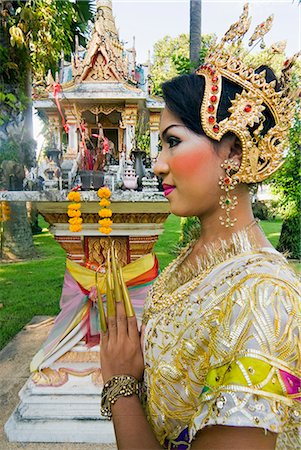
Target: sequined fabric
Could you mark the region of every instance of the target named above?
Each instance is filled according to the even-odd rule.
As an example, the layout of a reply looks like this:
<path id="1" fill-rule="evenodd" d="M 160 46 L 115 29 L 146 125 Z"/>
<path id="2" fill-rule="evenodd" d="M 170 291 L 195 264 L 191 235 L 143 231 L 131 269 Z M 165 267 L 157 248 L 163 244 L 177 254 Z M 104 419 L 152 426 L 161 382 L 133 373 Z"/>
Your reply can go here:
<path id="1" fill-rule="evenodd" d="M 300 403 L 301 349 L 300 334 L 301 312 L 301 286 L 296 276 L 282 256 L 272 249 L 252 250 L 247 242 L 245 250 L 240 246 L 238 255 L 225 253 L 225 260 L 214 261 L 185 284 L 174 290 L 174 282 L 169 281 L 180 268 L 183 256 L 168 268 L 169 275 L 163 272 L 164 285 L 161 292 L 169 293 L 160 306 L 160 296 L 149 295 L 145 307 L 144 320 L 146 324 L 144 345 L 148 416 L 158 440 L 168 448 L 176 448 L 177 439 L 185 434 L 189 436 L 188 442 L 192 441 L 198 430 L 210 425 L 220 425 L 258 427 L 278 433 L 277 450 L 294 450 L 301 447 L 300 437 L 297 430 L 301 417 Z M 153 293 L 160 291 L 160 277 L 154 286 Z"/>

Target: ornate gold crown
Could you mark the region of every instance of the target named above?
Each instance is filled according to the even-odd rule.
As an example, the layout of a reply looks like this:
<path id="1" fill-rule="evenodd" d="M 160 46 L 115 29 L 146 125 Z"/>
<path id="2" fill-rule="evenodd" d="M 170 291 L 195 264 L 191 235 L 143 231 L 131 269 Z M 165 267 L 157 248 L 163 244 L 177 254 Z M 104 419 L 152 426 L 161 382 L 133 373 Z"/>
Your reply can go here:
<path id="1" fill-rule="evenodd" d="M 265 179 L 277 170 L 284 161 L 288 132 L 292 124 L 295 111 L 295 101 L 298 96 L 297 90 L 292 88 L 290 78 L 291 69 L 300 53 L 285 61 L 279 82 L 281 91 L 275 91 L 276 81 L 266 82 L 265 71 L 258 73 L 241 59 L 246 52 L 241 45 L 241 40 L 248 30 L 251 20 L 248 16 L 248 5 L 245 5 L 242 14 L 237 22 L 231 26 L 219 44 L 210 49 L 206 57 L 204 64 L 197 69 L 196 74 L 203 76 L 205 80 L 205 91 L 200 113 L 202 126 L 207 136 L 218 141 L 228 132 L 233 132 L 238 136 L 242 144 L 242 161 L 239 169 L 233 177 L 240 182 L 248 183 L 259 182 Z M 230 116 L 218 122 L 217 115 L 223 87 L 223 78 L 241 86 L 242 92 L 231 101 L 232 106 L 228 109 Z M 266 21 L 257 26 L 249 41 L 249 45 L 261 42 L 260 47 L 264 48 L 263 36 L 269 31 L 272 25 L 273 16 L 270 16 Z M 262 111 L 269 112 L 275 123 L 264 136 L 262 132 L 266 118 Z M 275 43 L 272 49 L 275 53 L 275 47 Z"/>

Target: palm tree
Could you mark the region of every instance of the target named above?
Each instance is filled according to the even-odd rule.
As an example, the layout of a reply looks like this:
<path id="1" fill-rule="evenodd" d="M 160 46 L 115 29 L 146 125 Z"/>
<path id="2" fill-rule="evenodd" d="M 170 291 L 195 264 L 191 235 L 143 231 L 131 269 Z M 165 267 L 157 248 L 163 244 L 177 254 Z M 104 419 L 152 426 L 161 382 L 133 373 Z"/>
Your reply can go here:
<path id="1" fill-rule="evenodd" d="M 201 22 L 202 0 L 190 0 L 190 63 L 193 70 L 198 67 L 199 63 L 201 44 Z"/>

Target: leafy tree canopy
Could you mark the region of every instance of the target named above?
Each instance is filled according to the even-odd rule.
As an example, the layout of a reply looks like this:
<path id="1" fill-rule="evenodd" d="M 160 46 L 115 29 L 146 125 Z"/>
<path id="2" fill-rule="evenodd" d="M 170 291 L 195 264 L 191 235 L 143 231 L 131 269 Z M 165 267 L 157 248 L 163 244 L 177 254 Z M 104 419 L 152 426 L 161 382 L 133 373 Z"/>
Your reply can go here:
<path id="1" fill-rule="evenodd" d="M 55 71 L 63 49 L 66 56 L 70 56 L 74 39 L 74 35 L 78 33 L 82 39 L 87 28 L 87 22 L 91 17 L 90 2 L 85 0 L 74 2 L 62 0 L 27 0 L 26 2 L 20 1 L 4 2 L 2 17 L 2 23 L 6 31 L 9 35 L 10 50 L 14 53 L 14 47 L 21 49 L 21 53 L 16 61 L 19 61 L 19 65 L 24 69 L 24 63 L 31 66 L 36 80 L 42 80 L 49 69 Z M 18 69 L 10 64 L 10 68 Z"/>
<path id="2" fill-rule="evenodd" d="M 151 75 L 152 95 L 161 95 L 161 83 L 177 75 L 191 72 L 192 68 L 189 59 L 189 38 L 188 34 L 182 34 L 177 37 L 173 38 L 168 35 L 155 43 L 154 48 L 154 62 L 151 71 Z M 200 60 L 203 60 L 208 48 L 216 39 L 215 35 L 204 35 L 202 38 L 202 42 L 200 56 Z"/>

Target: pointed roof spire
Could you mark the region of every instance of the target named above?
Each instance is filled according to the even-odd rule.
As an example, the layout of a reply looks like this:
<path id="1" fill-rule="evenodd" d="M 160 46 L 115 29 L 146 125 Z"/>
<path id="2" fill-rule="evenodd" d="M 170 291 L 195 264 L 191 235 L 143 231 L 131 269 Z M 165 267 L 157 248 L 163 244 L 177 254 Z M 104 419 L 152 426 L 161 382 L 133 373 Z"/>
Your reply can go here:
<path id="1" fill-rule="evenodd" d="M 83 60 L 79 61 L 78 64 L 73 66 L 73 78 L 76 83 L 80 83 L 84 81 L 124 81 L 128 79 L 128 72 L 127 63 L 124 57 L 124 49 L 119 39 L 112 11 L 112 0 L 97 0 L 96 4 L 97 10 L 92 36 L 87 46 L 87 50 Z"/>
<path id="2" fill-rule="evenodd" d="M 112 38 L 118 39 L 118 33 L 116 27 L 115 20 L 113 16 L 112 9 L 112 1 L 110 0 L 97 0 L 96 3 L 97 13 L 96 17 L 95 26 L 99 25 L 104 31 L 110 33 Z"/>

